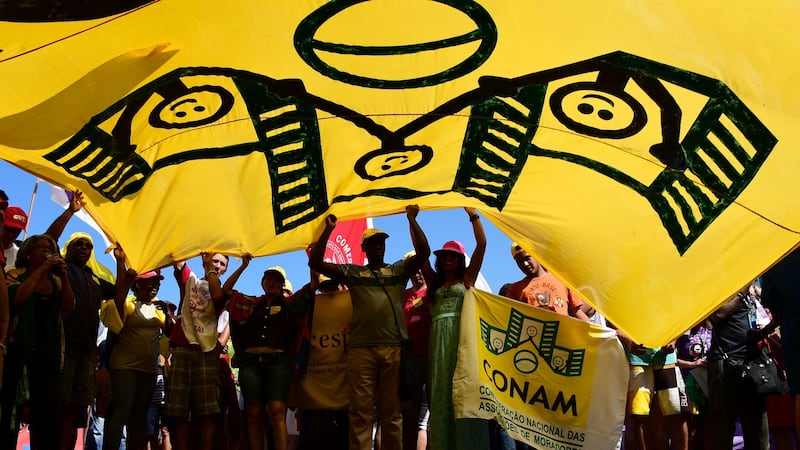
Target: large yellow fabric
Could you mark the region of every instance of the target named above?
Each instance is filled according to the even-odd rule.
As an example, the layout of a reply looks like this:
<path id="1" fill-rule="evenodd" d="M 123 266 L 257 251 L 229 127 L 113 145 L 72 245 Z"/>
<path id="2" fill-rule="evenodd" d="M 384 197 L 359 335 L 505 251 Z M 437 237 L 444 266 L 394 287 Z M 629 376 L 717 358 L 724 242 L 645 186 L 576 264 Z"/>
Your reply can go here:
<path id="1" fill-rule="evenodd" d="M 621 436 L 623 423 L 628 380 L 627 358 L 613 330 L 584 322 L 547 310 L 493 295 L 472 288 L 465 298 L 462 312 L 457 366 L 453 379 L 453 399 L 456 418 L 472 418 L 495 419 L 515 439 L 529 444 L 536 448 L 560 448 L 588 450 L 614 448 Z"/>
<path id="2" fill-rule="evenodd" d="M 374 0 L 362 1 L 162 0 L 120 15 L 84 21 L 0 24 L 0 157 L 55 184 L 84 190 L 87 210 L 112 239 L 124 245 L 132 267 L 141 272 L 195 256 L 202 250 L 261 256 L 300 249 L 315 238 L 327 212 L 345 219 L 396 213 L 412 202 L 426 209 L 474 206 L 637 341 L 658 347 L 688 328 L 797 244 L 800 226 L 797 113 L 800 109 L 794 58 L 800 48 L 800 35 L 794 31 L 800 4 L 787 0 L 763 3 L 710 1 L 643 2 L 616 0 L 600 2 Z"/>

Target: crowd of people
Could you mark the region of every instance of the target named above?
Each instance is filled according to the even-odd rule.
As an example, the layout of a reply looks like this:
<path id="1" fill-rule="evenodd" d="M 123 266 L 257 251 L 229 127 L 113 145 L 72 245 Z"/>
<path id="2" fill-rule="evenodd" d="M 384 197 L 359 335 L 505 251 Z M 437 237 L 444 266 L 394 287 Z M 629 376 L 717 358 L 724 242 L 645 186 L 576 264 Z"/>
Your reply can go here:
<path id="1" fill-rule="evenodd" d="M 261 279 L 262 293 L 244 293 L 234 288 L 253 257 L 241 254 L 241 264 L 223 281 L 230 258 L 224 254 L 202 253 L 202 275 L 195 274 L 184 261 L 175 264 L 172 271 L 181 293 L 177 304 L 157 298 L 164 277 L 160 270 L 139 274 L 127 267 L 123 244 L 115 247 L 116 275 L 96 261 L 91 236 L 76 232 L 59 249 L 58 240 L 72 216 L 82 208 L 83 194 L 75 190 L 68 206 L 44 233 L 16 240 L 28 224 L 27 215 L 0 191 L 0 243 L 2 247 L 0 296 L 0 448 L 15 449 L 20 426 L 29 425 L 32 449 L 74 449 L 79 428 L 85 428 L 86 449 L 268 449 L 436 450 L 463 449 L 524 450 L 528 446 L 512 440 L 495 421 L 454 418 L 452 391 L 458 352 L 461 309 L 467 291 L 476 285 L 488 242 L 476 209 L 464 208 L 473 230 L 474 248 L 469 255 L 465 243 L 452 239 L 433 252 L 417 219 L 419 208 L 413 204 L 405 208 L 413 250 L 397 262 L 385 262 L 388 233 L 369 227 L 360 241 L 368 262 L 364 265 L 330 263 L 324 259 L 325 247 L 338 219 L 329 214 L 320 237 L 309 246 L 309 282 L 294 292 L 283 267 L 267 267 Z M 617 447 L 632 450 L 732 449 L 738 422 L 745 449 L 795 449 L 800 387 L 800 355 L 797 348 L 800 326 L 800 251 L 795 251 L 673 342 L 659 348 L 644 348 L 619 329 L 616 334 L 628 357 L 630 374 L 624 436 Z M 302 347 L 318 300 L 337 292 L 348 294 L 353 309 L 341 355 L 344 362 L 340 391 L 347 391 L 347 406 L 336 409 L 304 410 L 293 403 L 294 382 L 303 377 L 309 349 Z M 512 244 L 510 253 L 524 277 L 501 287 L 499 295 L 574 318 L 614 327 L 546 269 L 523 246 Z M 759 395 L 741 376 L 741 366 L 759 351 L 762 342 L 769 342 L 790 390 L 782 395 Z M 401 345 L 410 340 L 422 385 L 408 399 L 399 396 Z"/>

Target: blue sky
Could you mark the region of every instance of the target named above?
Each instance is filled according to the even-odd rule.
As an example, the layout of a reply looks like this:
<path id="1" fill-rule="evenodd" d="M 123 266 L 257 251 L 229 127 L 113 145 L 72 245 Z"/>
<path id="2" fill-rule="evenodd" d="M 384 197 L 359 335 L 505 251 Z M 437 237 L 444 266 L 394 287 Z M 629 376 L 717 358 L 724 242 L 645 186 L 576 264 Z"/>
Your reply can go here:
<path id="1" fill-rule="evenodd" d="M 471 255 L 475 244 L 467 214 L 463 209 L 440 211 L 421 211 L 418 220 L 429 240 L 432 250 L 440 248 L 445 241 L 453 239 L 462 241 Z M 521 279 L 522 275 L 510 255 L 511 240 L 484 218 L 482 218 L 488 241 L 487 253 L 481 271 L 495 293 L 505 283 Z M 284 266 L 295 289 L 308 282 L 309 274 L 305 252 L 300 251 L 254 259 L 237 284 L 236 289 L 249 294 L 261 294 L 260 279 L 264 269 L 276 265 Z M 0 188 L 8 194 L 11 204 L 28 211 L 36 178 L 5 161 L 0 161 Z M 412 248 L 405 213 L 391 216 L 374 218 L 374 225 L 390 234 L 385 258 L 387 262 L 400 259 Z M 50 184 L 40 183 L 33 207 L 29 228 L 31 234 L 43 233 L 54 219 L 62 212 L 63 208 L 50 199 Z M 74 231 L 86 231 L 93 235 L 97 249 L 103 249 L 101 236 L 75 216 L 68 225 L 59 243 L 63 243 Z M 169 270 L 163 270 L 165 278 L 158 297 L 178 303 L 178 290 Z M 112 270 L 115 266 L 113 257 L 97 251 L 96 258 Z M 191 268 L 199 272 L 202 268 L 198 257 L 189 262 Z M 229 272 L 239 266 L 239 261 L 232 257 Z"/>

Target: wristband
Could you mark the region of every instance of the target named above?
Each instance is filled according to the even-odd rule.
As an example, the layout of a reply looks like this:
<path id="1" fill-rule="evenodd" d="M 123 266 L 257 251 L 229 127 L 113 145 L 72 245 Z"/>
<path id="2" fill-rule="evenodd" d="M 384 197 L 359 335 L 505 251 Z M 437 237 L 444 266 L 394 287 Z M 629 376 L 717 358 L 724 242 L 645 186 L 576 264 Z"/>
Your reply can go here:
<path id="1" fill-rule="evenodd" d="M 472 222 L 473 222 L 480 219 L 480 216 L 476 214 L 474 215 L 470 215 L 469 217 L 469 221 Z"/>

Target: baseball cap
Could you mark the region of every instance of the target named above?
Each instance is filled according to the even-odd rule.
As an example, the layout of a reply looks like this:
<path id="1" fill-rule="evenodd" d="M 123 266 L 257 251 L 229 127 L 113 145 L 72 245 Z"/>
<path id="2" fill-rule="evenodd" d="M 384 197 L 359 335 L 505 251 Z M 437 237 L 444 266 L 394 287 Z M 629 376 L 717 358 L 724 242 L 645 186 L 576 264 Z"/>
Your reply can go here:
<path id="1" fill-rule="evenodd" d="M 466 251 L 464 245 L 460 242 L 455 240 L 451 240 L 446 242 L 441 249 L 434 251 L 433 253 L 438 256 L 440 254 L 444 252 L 451 252 L 456 253 L 460 255 L 466 255 Z"/>
<path id="2" fill-rule="evenodd" d="M 514 259 L 519 253 L 526 252 L 527 251 L 515 242 L 513 242 L 511 246 L 511 254 Z"/>
<path id="3" fill-rule="evenodd" d="M 161 274 L 156 271 L 151 271 L 137 276 L 135 280 L 143 279 L 147 279 L 156 278 L 159 280 L 163 280 L 164 278 Z"/>
<path id="4" fill-rule="evenodd" d="M 390 236 L 383 231 L 377 228 L 369 228 L 364 231 L 361 240 L 362 244 L 368 239 L 375 237 L 380 237 L 384 239 L 388 238 Z"/>
<path id="5" fill-rule="evenodd" d="M 12 228 L 21 229 L 25 229 L 27 225 L 28 221 L 28 217 L 26 213 L 20 208 L 15 206 L 10 206 L 5 209 L 4 216 L 4 222 L 5 226 Z"/>

